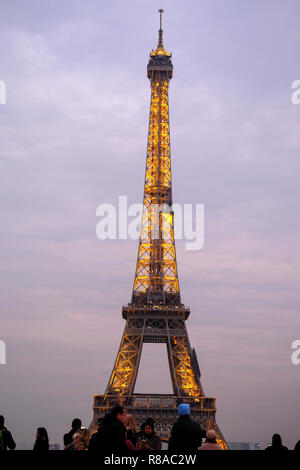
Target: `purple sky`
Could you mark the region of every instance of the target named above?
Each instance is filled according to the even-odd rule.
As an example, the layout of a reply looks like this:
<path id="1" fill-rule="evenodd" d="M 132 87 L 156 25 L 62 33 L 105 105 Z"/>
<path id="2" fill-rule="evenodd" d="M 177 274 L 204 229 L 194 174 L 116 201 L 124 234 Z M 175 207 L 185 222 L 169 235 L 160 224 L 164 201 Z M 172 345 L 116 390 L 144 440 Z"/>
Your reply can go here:
<path id="1" fill-rule="evenodd" d="M 96 207 L 103 202 L 117 203 L 119 195 L 128 195 L 129 203 L 142 202 L 150 92 L 146 71 L 149 51 L 157 46 L 158 8 L 164 8 L 164 40 L 166 48 L 173 52 L 174 76 L 170 85 L 170 105 L 173 193 L 173 202 L 205 204 L 205 243 L 203 251 L 187 252 L 182 241 L 176 243 L 182 300 L 191 307 L 191 315 L 187 325 L 192 345 L 196 348 L 206 394 L 217 397 L 217 420 L 227 440 L 268 442 L 274 432 L 280 432 L 286 444 L 292 448 L 300 437 L 300 367 L 291 363 L 291 342 L 300 337 L 299 307 L 300 255 L 299 247 L 300 213 L 300 107 L 291 103 L 291 82 L 299 78 L 299 0 L 260 0 L 144 1 L 102 1 L 52 0 L 47 2 L 13 0 L 1 3 L 0 28 L 1 57 L 0 78 L 7 83 L 7 105 L 0 105 L 0 277 L 1 321 L 0 338 L 7 343 L 7 366 L 0 365 L 0 414 L 4 414 L 20 448 L 32 444 L 37 426 L 47 426 L 51 442 L 60 442 L 74 416 L 80 416 L 86 426 L 91 421 L 93 393 L 104 393 L 125 324 L 121 317 L 121 306 L 130 300 L 137 252 L 137 241 L 101 241 L 96 238 Z M 166 353 L 161 355 L 163 345 L 145 345 L 136 392 L 171 392 Z"/>

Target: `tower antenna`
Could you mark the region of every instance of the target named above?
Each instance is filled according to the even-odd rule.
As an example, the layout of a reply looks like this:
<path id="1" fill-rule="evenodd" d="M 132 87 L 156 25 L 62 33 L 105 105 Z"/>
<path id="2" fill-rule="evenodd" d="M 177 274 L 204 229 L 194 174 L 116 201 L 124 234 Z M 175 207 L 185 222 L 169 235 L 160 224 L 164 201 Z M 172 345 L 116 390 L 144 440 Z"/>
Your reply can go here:
<path id="1" fill-rule="evenodd" d="M 163 38 L 162 21 L 162 15 L 164 11 L 163 9 L 159 9 L 158 11 L 160 15 L 160 27 L 159 32 L 158 47 L 162 47 L 163 49 Z"/>

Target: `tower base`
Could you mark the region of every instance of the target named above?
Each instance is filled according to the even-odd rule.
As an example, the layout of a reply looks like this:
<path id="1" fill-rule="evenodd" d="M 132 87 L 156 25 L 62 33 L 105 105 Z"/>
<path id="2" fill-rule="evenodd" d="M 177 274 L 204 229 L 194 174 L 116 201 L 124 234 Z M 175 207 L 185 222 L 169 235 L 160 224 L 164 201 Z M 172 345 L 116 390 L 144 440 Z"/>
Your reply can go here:
<path id="1" fill-rule="evenodd" d="M 130 396 L 106 395 L 95 395 L 93 408 L 94 412 L 94 417 L 89 429 L 93 433 L 97 428 L 97 420 L 102 417 L 112 409 L 115 405 L 122 405 L 128 413 L 134 415 L 138 429 L 149 416 L 155 420 L 155 430 L 163 440 L 168 440 L 173 425 L 178 418 L 178 413 L 177 409 L 179 404 L 184 402 L 190 404 L 190 415 L 193 420 L 199 423 L 203 430 L 215 429 L 217 436 L 217 441 L 224 449 L 228 449 L 226 442 L 215 420 L 216 406 L 216 399 L 213 397 L 201 397 L 197 399 L 166 394 L 134 394 Z"/>

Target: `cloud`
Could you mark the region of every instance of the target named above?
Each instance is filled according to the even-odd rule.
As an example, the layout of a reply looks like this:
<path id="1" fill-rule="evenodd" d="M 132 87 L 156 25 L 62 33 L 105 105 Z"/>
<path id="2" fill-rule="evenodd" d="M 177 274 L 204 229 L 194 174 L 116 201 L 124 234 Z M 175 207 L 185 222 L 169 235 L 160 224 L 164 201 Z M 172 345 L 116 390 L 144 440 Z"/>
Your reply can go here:
<path id="1" fill-rule="evenodd" d="M 7 104 L 0 108 L 0 149 L 1 334 L 8 344 L 8 364 L 1 371 L 4 386 L 1 401 L 19 442 L 28 439 L 28 429 L 49 424 L 51 435 L 58 441 L 74 415 L 82 415 L 87 425 L 91 415 L 92 394 L 105 391 L 124 325 L 120 308 L 130 300 L 138 243 L 131 241 L 99 241 L 96 237 L 96 207 L 102 202 L 117 203 L 119 194 L 128 194 L 129 203 L 142 201 L 150 90 L 146 75 L 147 54 L 156 41 L 153 6 L 132 2 L 132 12 L 119 1 L 110 6 L 90 2 L 83 8 L 79 2 L 60 2 L 57 12 L 50 2 L 44 10 L 19 7 L 14 19 L 8 6 L 3 7 L 1 41 L 4 45 L 1 72 L 7 85 Z M 233 1 L 217 10 L 207 1 L 200 8 L 195 1 L 193 18 L 179 3 L 168 3 L 165 39 L 173 53 L 175 72 L 170 88 L 171 141 L 174 202 L 205 203 L 205 245 L 201 252 L 185 252 L 183 242 L 176 242 L 182 300 L 191 306 L 191 315 L 187 325 L 192 344 L 196 347 L 206 393 L 217 396 L 219 422 L 228 440 L 267 440 L 275 429 L 281 429 L 290 446 L 295 443 L 300 371 L 290 363 L 290 345 L 299 331 L 299 152 L 298 107 L 290 103 L 290 80 L 297 79 L 291 46 L 299 34 L 294 7 L 285 8 L 290 28 L 281 22 L 282 6 L 264 3 L 257 17 L 257 5 L 240 7 Z M 141 381 L 150 385 L 157 377 L 156 361 L 160 359 L 160 351 L 153 350 L 146 361 L 147 373 Z M 286 416 L 277 416 L 284 395 Z M 179 12 L 182 25 L 186 35 L 178 34 Z M 257 38 L 250 28 L 257 24 Z M 284 29 L 285 35 L 277 35 L 278 29 Z M 199 22 L 205 11 L 206 19 Z"/>

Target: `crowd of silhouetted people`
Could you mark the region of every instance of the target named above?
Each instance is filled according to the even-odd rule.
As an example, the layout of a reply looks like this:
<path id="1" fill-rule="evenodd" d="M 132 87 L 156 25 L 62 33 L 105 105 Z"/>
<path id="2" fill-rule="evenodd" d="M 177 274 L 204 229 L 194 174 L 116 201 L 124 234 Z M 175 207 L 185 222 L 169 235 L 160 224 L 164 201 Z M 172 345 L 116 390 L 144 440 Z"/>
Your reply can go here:
<path id="1" fill-rule="evenodd" d="M 71 430 L 63 435 L 64 451 L 83 451 L 121 454 L 126 453 L 131 450 L 141 450 L 160 451 L 162 447 L 162 441 L 155 429 L 155 421 L 151 418 L 147 418 L 138 430 L 134 415 L 126 413 L 124 407 L 118 405 L 97 422 L 97 430 L 92 433 L 86 428 L 82 426 L 82 421 L 78 418 L 73 419 Z M 183 403 L 178 406 L 178 419 L 173 425 L 168 443 L 169 452 L 192 453 L 204 450 L 223 450 L 222 446 L 218 443 L 216 431 L 212 429 L 206 431 L 202 430 L 199 424 L 190 418 L 190 408 L 188 404 Z M 4 425 L 4 417 L 0 415 L 0 450 L 15 449 L 16 445 L 11 433 Z M 33 447 L 34 451 L 40 452 L 49 451 L 49 442 L 47 430 L 43 427 L 38 427 L 36 434 L 36 439 Z M 264 450 L 271 451 L 288 451 L 287 447 L 283 445 L 279 434 L 273 434 L 272 443 Z M 300 453 L 300 441 L 298 441 L 294 450 Z"/>

